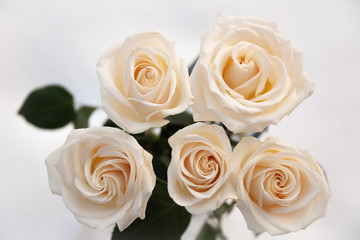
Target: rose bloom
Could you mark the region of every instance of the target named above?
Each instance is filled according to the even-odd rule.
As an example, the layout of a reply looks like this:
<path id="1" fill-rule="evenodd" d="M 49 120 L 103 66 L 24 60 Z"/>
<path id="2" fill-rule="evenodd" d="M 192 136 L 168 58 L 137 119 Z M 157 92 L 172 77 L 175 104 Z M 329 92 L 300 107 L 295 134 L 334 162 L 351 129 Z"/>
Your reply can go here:
<path id="1" fill-rule="evenodd" d="M 97 64 L 97 73 L 101 84 L 100 88 L 103 108 L 112 121 L 128 132 L 133 133 L 140 133 L 152 127 L 159 127 L 169 123 L 165 118 L 170 115 L 174 115 L 185 111 L 192 103 L 192 97 L 189 84 L 189 79 L 187 67 L 183 60 L 179 59 L 176 52 L 175 44 L 162 34 L 158 32 L 144 32 L 129 37 L 122 43 L 117 43 L 110 47 L 99 60 Z"/>
<path id="2" fill-rule="evenodd" d="M 270 124 L 276 124 L 286 115 L 292 112 L 296 106 L 313 92 L 314 87 L 303 71 L 303 57 L 302 52 L 283 37 L 275 23 L 255 17 L 235 17 L 223 15 L 218 15 L 210 30 L 203 35 L 202 39 L 200 56 L 190 77 L 191 89 L 195 98 L 193 107 L 194 121 L 221 121 L 227 128 L 235 133 L 244 132 L 254 132 L 261 131 Z"/>
<path id="3" fill-rule="evenodd" d="M 225 200 L 236 197 L 234 186 L 229 180 L 231 169 L 231 144 L 223 128 L 217 125 L 210 125 L 202 123 L 197 123 L 181 129 L 177 132 L 169 139 L 169 143 L 172 148 L 172 155 L 170 164 L 168 168 L 168 189 L 170 197 L 178 204 L 185 207 L 191 214 L 199 214 L 213 211 L 223 204 Z"/>
<path id="4" fill-rule="evenodd" d="M 278 235 L 304 229 L 314 221 L 319 218 L 325 216 L 330 194 L 326 178 L 322 170 L 306 150 L 299 149 L 292 147 L 278 139 L 269 137 L 264 142 L 252 137 L 245 137 L 241 141 L 234 149 L 232 158 L 233 162 L 232 175 L 236 184 L 238 199 L 237 206 L 243 214 L 247 223 L 249 229 L 257 233 L 265 231 L 273 235 Z"/>
<path id="5" fill-rule="evenodd" d="M 152 156 L 141 147 L 134 138 L 120 129 L 103 127 L 105 128 L 93 128 L 74 130 L 68 136 L 64 144 L 50 155 L 46 160 L 50 188 L 53 193 L 62 196 L 66 205 L 79 222 L 94 228 L 105 228 L 116 223 L 121 231 L 129 225 L 138 217 L 144 220 L 146 205 L 155 185 L 156 177 L 152 165 Z"/>

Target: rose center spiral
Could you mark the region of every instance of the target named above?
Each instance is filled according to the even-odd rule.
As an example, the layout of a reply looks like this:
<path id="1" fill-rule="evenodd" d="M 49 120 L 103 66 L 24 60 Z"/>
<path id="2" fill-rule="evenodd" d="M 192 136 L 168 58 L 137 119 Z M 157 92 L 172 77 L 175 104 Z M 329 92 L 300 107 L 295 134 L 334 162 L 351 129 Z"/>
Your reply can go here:
<path id="1" fill-rule="evenodd" d="M 278 198 L 281 199 L 285 197 L 287 193 L 287 189 L 288 190 L 286 186 L 288 184 L 287 182 L 287 178 L 284 173 L 280 171 L 276 171 L 275 173 L 270 173 L 269 175 L 266 179 L 264 183 L 264 187 L 268 193 L 270 195 L 274 197 L 274 198 Z"/>
<path id="2" fill-rule="evenodd" d="M 154 80 L 155 76 L 155 71 L 150 67 L 146 67 L 145 72 L 145 78 L 149 81 Z"/>
<path id="3" fill-rule="evenodd" d="M 146 87 L 153 87 L 156 83 L 159 78 L 159 70 L 154 66 L 153 66 L 146 64 L 141 64 L 136 67 L 135 76 L 134 76 L 136 81 L 140 84 Z"/>
<path id="4" fill-rule="evenodd" d="M 220 176 L 221 172 L 219 161 L 217 158 L 219 156 L 213 156 L 210 152 L 201 150 L 195 153 L 194 152 L 187 157 L 184 162 L 184 166 L 187 171 L 183 171 L 183 176 L 191 182 L 191 188 L 196 191 L 200 192 L 204 192 L 209 190 L 216 184 Z"/>
<path id="5" fill-rule="evenodd" d="M 130 176 L 131 172 L 131 167 L 127 159 L 126 155 L 120 152 L 103 152 L 101 157 L 96 154 L 93 159 L 92 159 L 88 177 L 88 182 L 92 189 L 98 192 L 92 196 L 93 200 L 108 202 L 115 198 L 122 198 L 126 191 Z M 101 152 L 101 148 L 98 152 Z"/>
<path id="6" fill-rule="evenodd" d="M 241 56 L 231 56 L 228 60 L 223 71 L 223 78 L 227 85 L 232 89 L 242 95 L 247 99 L 248 99 L 254 96 L 257 82 L 255 78 L 259 71 L 258 71 L 257 67 L 253 62 L 248 59 Z"/>
<path id="7" fill-rule="evenodd" d="M 248 176 L 251 179 L 245 180 L 249 183 L 247 186 L 250 195 L 253 201 L 257 202 L 261 207 L 268 206 L 279 205 L 284 206 L 290 204 L 296 198 L 299 193 L 300 185 L 300 176 L 298 172 L 290 167 L 285 165 L 270 163 L 272 162 L 264 162 L 264 163 L 257 165 L 251 172 Z"/>

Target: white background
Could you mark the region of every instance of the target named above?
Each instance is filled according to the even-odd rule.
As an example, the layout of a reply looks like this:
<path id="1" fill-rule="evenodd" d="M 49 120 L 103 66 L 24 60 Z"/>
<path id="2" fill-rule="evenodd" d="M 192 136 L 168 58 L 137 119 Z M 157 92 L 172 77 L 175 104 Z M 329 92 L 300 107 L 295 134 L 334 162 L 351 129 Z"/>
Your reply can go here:
<path id="1" fill-rule="evenodd" d="M 50 152 L 63 143 L 71 125 L 56 131 L 40 130 L 28 124 L 17 112 L 27 94 L 35 88 L 54 83 L 60 83 L 74 93 L 77 103 L 100 104 L 99 85 L 95 72 L 95 65 L 100 55 L 115 41 L 123 41 L 126 36 L 140 31 L 157 29 L 176 41 L 179 55 L 189 63 L 196 57 L 199 51 L 200 35 L 206 31 L 218 12 L 233 15 L 254 15 L 276 21 L 285 36 L 304 51 L 305 70 L 316 86 L 316 92 L 278 125 L 271 127 L 267 135 L 279 137 L 298 147 L 307 148 L 327 172 L 332 194 L 327 217 L 317 221 L 306 230 L 272 239 L 360 239 L 360 160 L 359 156 L 360 88 L 360 2 L 356 0 L 332 1 L 303 0 L 299 1 L 225 1 L 197 1 L 193 0 L 173 1 L 122 1 L 12 0 L 0 0 L 0 122 L 0 239 L 60 239 L 109 239 L 111 230 L 92 230 L 76 222 L 59 197 L 49 192 L 44 160 Z M 241 239 L 254 239 L 238 210 L 225 220 L 224 229 L 230 240 Z M 196 223 L 182 239 L 188 239 L 197 229 Z M 102 115 L 92 118 L 92 123 L 98 124 Z M 259 239 L 270 239 L 269 234 L 262 234 Z"/>

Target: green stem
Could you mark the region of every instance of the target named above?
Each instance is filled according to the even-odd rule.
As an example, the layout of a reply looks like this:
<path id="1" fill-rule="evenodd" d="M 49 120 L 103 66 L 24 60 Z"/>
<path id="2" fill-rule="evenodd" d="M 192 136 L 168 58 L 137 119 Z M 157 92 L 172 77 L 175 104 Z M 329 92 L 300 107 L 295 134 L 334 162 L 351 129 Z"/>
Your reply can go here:
<path id="1" fill-rule="evenodd" d="M 167 185 L 167 182 L 162 179 L 157 177 L 156 179 L 157 181 Z"/>

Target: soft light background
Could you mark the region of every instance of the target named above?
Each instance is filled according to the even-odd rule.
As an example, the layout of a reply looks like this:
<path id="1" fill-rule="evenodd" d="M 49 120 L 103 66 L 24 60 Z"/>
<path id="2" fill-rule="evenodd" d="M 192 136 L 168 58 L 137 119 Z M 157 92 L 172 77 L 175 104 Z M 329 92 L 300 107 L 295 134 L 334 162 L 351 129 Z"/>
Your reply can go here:
<path id="1" fill-rule="evenodd" d="M 122 41 L 128 35 L 145 30 L 158 29 L 175 41 L 180 55 L 190 64 L 199 51 L 200 35 L 207 30 L 218 12 L 233 15 L 253 15 L 277 21 L 284 35 L 304 51 L 305 69 L 310 78 L 316 83 L 316 92 L 278 125 L 271 127 L 267 135 L 279 137 L 298 147 L 308 148 L 314 157 L 326 170 L 333 195 L 328 210 L 328 216 L 315 222 L 306 230 L 293 234 L 272 238 L 267 234 L 260 235 L 259 239 L 360 239 L 360 203 L 360 161 L 359 157 L 360 87 L 360 4 L 359 0 L 327 1 L 304 0 L 300 1 L 243 1 L 239 0 L 197 1 L 192 0 L 174 1 L 114 1 L 16 0 L 0 0 L 0 109 L 1 113 L 0 136 L 0 192 L 0 239 L 52 239 L 56 240 L 95 239 L 110 239 L 110 230 L 91 230 L 78 223 L 64 205 L 61 198 L 49 192 L 44 160 L 50 152 L 63 143 L 72 126 L 55 131 L 41 130 L 29 125 L 17 112 L 26 95 L 33 89 L 47 84 L 60 83 L 73 92 L 78 103 L 100 104 L 97 78 L 95 72 L 95 65 L 100 55 L 115 41 Z M 234 211 L 224 222 L 225 232 L 230 240 L 241 239 L 253 239 L 239 211 Z M 195 223 L 182 239 L 190 239 L 200 226 Z M 98 124 L 105 117 L 99 113 L 91 119 L 93 124 Z"/>

